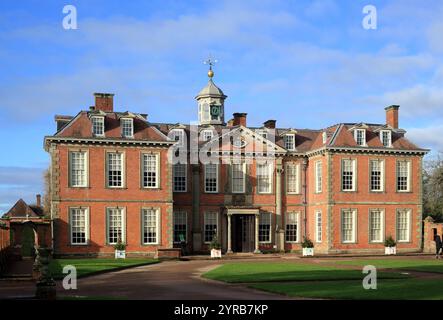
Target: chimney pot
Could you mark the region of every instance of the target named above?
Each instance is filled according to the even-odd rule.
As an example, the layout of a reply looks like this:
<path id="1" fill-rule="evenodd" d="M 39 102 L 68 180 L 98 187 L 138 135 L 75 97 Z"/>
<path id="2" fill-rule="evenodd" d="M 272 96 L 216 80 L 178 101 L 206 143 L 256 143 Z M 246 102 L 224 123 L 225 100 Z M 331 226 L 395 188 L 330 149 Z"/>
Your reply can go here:
<path id="1" fill-rule="evenodd" d="M 114 94 L 110 93 L 94 93 L 95 99 L 95 108 L 96 110 L 100 110 L 106 112 L 113 112 L 113 100 Z"/>
<path id="2" fill-rule="evenodd" d="M 237 126 L 240 125 L 246 127 L 246 119 L 247 113 L 234 113 L 233 115 L 234 117 L 233 126 Z"/>
<path id="3" fill-rule="evenodd" d="M 392 105 L 385 108 L 386 112 L 386 124 L 390 126 L 395 129 L 398 129 L 399 127 L 399 105 Z"/>
<path id="4" fill-rule="evenodd" d="M 37 207 L 41 207 L 41 196 L 42 195 L 38 194 L 36 196 L 36 203 Z"/>
<path id="5" fill-rule="evenodd" d="M 264 122 L 264 127 L 268 128 L 269 129 L 275 129 L 276 127 L 276 120 L 268 120 Z"/>

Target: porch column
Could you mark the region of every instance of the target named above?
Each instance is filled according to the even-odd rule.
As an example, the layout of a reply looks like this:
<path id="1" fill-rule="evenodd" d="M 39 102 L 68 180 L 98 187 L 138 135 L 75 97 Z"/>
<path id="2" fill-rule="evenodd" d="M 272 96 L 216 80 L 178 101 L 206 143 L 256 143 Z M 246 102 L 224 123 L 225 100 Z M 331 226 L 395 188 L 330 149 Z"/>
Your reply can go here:
<path id="1" fill-rule="evenodd" d="M 229 214 L 227 214 L 227 253 L 232 253 L 231 240 L 231 215 Z"/>
<path id="2" fill-rule="evenodd" d="M 256 214 L 255 217 L 255 249 L 254 253 L 261 253 L 259 249 L 259 214 Z"/>

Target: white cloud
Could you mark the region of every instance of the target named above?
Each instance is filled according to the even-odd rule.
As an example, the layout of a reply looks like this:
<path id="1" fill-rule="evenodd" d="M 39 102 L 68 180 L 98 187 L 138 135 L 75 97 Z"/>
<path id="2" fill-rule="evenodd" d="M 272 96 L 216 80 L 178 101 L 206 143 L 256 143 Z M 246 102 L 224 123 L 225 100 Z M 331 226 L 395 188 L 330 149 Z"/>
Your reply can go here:
<path id="1" fill-rule="evenodd" d="M 418 146 L 431 149 L 433 153 L 439 152 L 443 152 L 443 125 L 438 125 L 434 126 L 430 126 L 422 128 L 416 128 L 408 129 L 407 137 L 413 142 L 417 144 Z"/>

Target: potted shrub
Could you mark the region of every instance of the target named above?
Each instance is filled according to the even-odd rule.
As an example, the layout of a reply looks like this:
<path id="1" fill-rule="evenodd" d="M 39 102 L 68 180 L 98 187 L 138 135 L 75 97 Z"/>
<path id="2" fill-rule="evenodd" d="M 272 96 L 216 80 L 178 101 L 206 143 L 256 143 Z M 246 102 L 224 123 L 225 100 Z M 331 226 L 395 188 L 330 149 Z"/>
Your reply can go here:
<path id="1" fill-rule="evenodd" d="M 396 243 L 392 236 L 388 236 L 390 237 L 387 237 L 384 243 L 385 247 L 385 254 L 388 255 L 395 255 L 396 253 Z"/>
<path id="2" fill-rule="evenodd" d="M 210 244 L 211 254 L 211 258 L 221 258 L 221 245 L 218 240 L 217 235 L 214 235 L 212 240 Z"/>
<path id="3" fill-rule="evenodd" d="M 305 237 L 301 245 L 302 245 L 302 255 L 305 256 L 314 256 L 314 246 L 313 242 L 309 239 Z"/>
<path id="4" fill-rule="evenodd" d="M 119 239 L 117 243 L 114 245 L 115 253 L 115 259 L 124 259 L 126 258 L 126 254 L 125 247 L 126 249 L 126 244 L 121 241 L 121 239 Z"/>

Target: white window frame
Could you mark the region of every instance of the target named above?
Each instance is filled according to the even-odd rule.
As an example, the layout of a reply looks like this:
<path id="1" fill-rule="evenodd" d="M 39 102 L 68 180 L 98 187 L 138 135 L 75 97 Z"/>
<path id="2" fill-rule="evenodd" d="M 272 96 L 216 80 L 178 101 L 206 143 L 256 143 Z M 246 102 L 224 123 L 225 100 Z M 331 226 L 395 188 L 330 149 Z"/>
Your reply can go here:
<path id="1" fill-rule="evenodd" d="M 341 219 L 340 225 L 341 235 L 341 239 L 342 243 L 356 243 L 357 227 L 357 210 L 355 209 L 342 209 L 341 211 L 341 215 L 340 219 Z M 344 229 L 344 215 L 348 213 L 352 214 L 351 215 L 352 221 L 351 239 L 349 240 L 345 240 Z"/>
<path id="2" fill-rule="evenodd" d="M 241 164 L 236 163 L 232 163 L 231 166 L 231 183 L 232 193 L 239 193 L 237 194 L 245 193 L 246 185 L 246 163 L 239 163 Z M 242 186 L 241 190 L 235 190 L 234 186 L 235 186 L 234 180 L 235 182 L 234 175 L 234 167 L 236 167 L 237 166 L 241 166 L 242 178 Z M 238 180 L 240 180 L 239 177 Z"/>
<path id="3" fill-rule="evenodd" d="M 160 155 L 157 153 L 142 153 L 142 162 L 141 160 L 142 168 L 141 176 L 142 182 L 142 188 L 147 189 L 158 189 L 160 184 L 159 185 L 160 175 L 160 160 L 159 162 Z M 147 171 L 146 161 L 150 162 L 149 161 L 150 156 L 155 158 L 155 171 Z M 148 184 L 148 180 L 145 184 L 145 172 L 147 176 L 147 181 L 150 173 L 154 173 L 155 180 L 155 184 L 150 186 Z"/>
<path id="4" fill-rule="evenodd" d="M 380 137 L 381 143 L 382 143 L 384 147 L 388 147 L 388 148 L 392 147 L 392 134 L 391 130 L 381 130 L 380 133 Z M 384 134 L 387 134 L 387 140 L 388 144 L 385 144 L 384 138 Z"/>
<path id="5" fill-rule="evenodd" d="M 126 177 L 125 158 L 125 154 L 124 152 L 112 151 L 107 151 L 105 156 L 106 160 L 106 186 L 107 188 L 118 189 L 125 188 L 126 182 L 125 175 Z M 111 154 L 116 154 L 121 155 L 121 185 L 119 186 L 111 186 L 110 184 L 109 173 L 110 165 L 109 161 L 111 159 L 109 158 Z"/>
<path id="6" fill-rule="evenodd" d="M 159 245 L 160 243 L 160 209 L 158 208 L 142 208 L 141 211 L 142 232 L 141 235 L 142 244 L 145 245 Z M 155 234 L 156 232 L 155 241 L 151 242 L 145 240 L 145 233 L 148 226 L 145 224 L 147 223 L 145 214 L 149 213 L 148 212 L 152 213 L 152 211 L 155 215 Z M 148 228 L 152 228 L 152 225 L 151 227 Z"/>
<path id="7" fill-rule="evenodd" d="M 286 193 L 289 194 L 300 194 L 300 164 L 298 163 L 286 163 L 286 169 L 285 173 L 286 183 Z M 290 191 L 292 188 L 290 186 L 291 183 L 295 183 L 295 191 Z M 295 179 L 290 177 L 291 170 L 294 170 L 295 178 Z"/>
<path id="8" fill-rule="evenodd" d="M 285 149 L 287 149 L 289 151 L 295 151 L 295 134 L 285 134 L 284 137 L 284 143 Z"/>
<path id="9" fill-rule="evenodd" d="M 341 160 L 341 190 L 344 192 L 355 192 L 356 190 L 357 170 L 357 161 L 356 159 L 344 158 L 342 159 Z M 345 161 L 351 161 L 352 163 L 352 188 L 350 189 L 345 189 L 344 186 L 344 165 Z"/>
<path id="10" fill-rule="evenodd" d="M 174 145 L 180 147 L 181 147 L 185 145 L 186 136 L 185 131 L 184 129 L 179 129 L 175 128 L 177 129 L 172 129 L 170 132 L 170 138 L 172 138 L 175 142 L 176 140 L 178 142 Z M 176 137 L 179 137 L 178 141 L 176 138 Z"/>
<path id="11" fill-rule="evenodd" d="M 260 194 L 270 194 L 272 193 L 273 181 L 273 163 L 268 161 L 262 162 L 257 160 L 256 165 L 256 171 L 257 189 L 257 193 Z M 260 184 L 265 182 L 264 178 L 268 180 L 267 189 L 263 191 L 259 190 L 264 186 Z M 266 175 L 260 174 L 259 176 L 259 166 L 265 166 L 264 170 Z"/>
<path id="12" fill-rule="evenodd" d="M 285 242 L 288 243 L 299 243 L 300 241 L 300 212 L 288 212 L 286 213 L 285 226 Z M 288 226 L 292 226 L 295 225 L 296 227 L 296 232 L 295 234 L 296 240 L 288 240 Z"/>
<path id="13" fill-rule="evenodd" d="M 322 215 L 322 211 L 320 210 L 316 210 L 315 213 L 315 238 L 317 243 L 321 243 L 323 236 L 322 238 L 323 227 L 322 223 L 323 223 Z"/>
<path id="14" fill-rule="evenodd" d="M 259 221 L 259 231 L 258 229 L 259 235 L 259 243 L 271 243 L 272 241 L 272 213 L 268 212 L 261 212 L 258 217 Z M 265 241 L 260 241 L 260 226 L 262 226 L 263 225 L 269 225 L 269 231 L 268 229 L 269 235 L 269 240 Z M 262 223 L 262 220 L 264 216 L 269 216 L 269 224 L 266 224 Z"/>
<path id="15" fill-rule="evenodd" d="M 213 130 L 207 129 L 203 130 L 202 129 L 200 136 L 201 136 L 200 140 L 205 142 L 208 141 L 212 140 L 213 136 L 214 138 L 214 134 Z"/>
<path id="16" fill-rule="evenodd" d="M 355 129 L 354 132 L 354 138 L 358 146 L 363 146 L 363 147 L 367 146 L 366 139 L 366 130 L 364 129 Z M 361 133 L 361 143 L 359 143 L 359 133 Z"/>
<path id="17" fill-rule="evenodd" d="M 218 193 L 218 183 L 219 169 L 219 165 L 216 163 L 209 163 L 204 165 L 204 179 L 205 193 Z M 213 179 L 214 179 L 214 177 L 210 177 L 208 178 L 209 172 L 208 174 L 208 169 L 213 167 L 214 166 L 215 166 L 215 190 L 209 190 L 208 179 Z M 210 173 L 213 174 L 213 172 Z"/>
<path id="18" fill-rule="evenodd" d="M 111 242 L 110 239 L 110 218 L 111 210 L 119 210 L 121 215 L 121 241 L 126 244 L 126 208 L 118 207 L 107 207 L 106 210 L 106 241 L 108 245 L 114 245 L 118 242 L 118 238 L 116 242 Z"/>
<path id="19" fill-rule="evenodd" d="M 383 243 L 384 241 L 385 216 L 384 211 L 383 209 L 371 209 L 369 210 L 368 223 L 368 237 L 369 243 Z M 372 216 L 375 212 L 380 214 L 379 220 L 380 218 L 380 229 L 379 227 L 380 233 L 380 238 L 378 239 L 374 239 L 372 234 L 373 228 L 373 221 Z"/>
<path id="20" fill-rule="evenodd" d="M 121 125 L 121 134 L 123 138 L 133 138 L 134 136 L 134 122 L 132 118 L 122 118 L 120 119 Z M 130 128 L 130 132 L 129 133 L 125 132 L 126 128 Z M 126 125 L 130 124 L 129 125 L 129 126 Z"/>
<path id="21" fill-rule="evenodd" d="M 180 243 L 180 241 L 175 241 L 175 231 L 176 233 L 175 227 L 177 219 L 177 215 L 181 215 L 180 219 L 184 219 L 184 224 L 185 228 L 184 233 L 185 231 L 185 242 L 186 244 L 188 240 L 187 238 L 188 228 L 187 211 L 179 210 L 173 212 L 173 243 Z M 178 221 L 181 222 L 180 225 L 184 225 L 183 224 L 183 221 Z"/>
<path id="22" fill-rule="evenodd" d="M 397 192 L 411 192 L 411 164 L 412 166 L 411 160 L 397 160 L 396 163 L 396 188 Z M 399 180 L 400 176 L 399 174 L 400 169 L 399 167 L 400 163 L 405 163 L 407 164 L 406 171 L 407 177 L 406 175 L 407 181 L 407 189 L 405 190 L 400 190 L 399 187 Z"/>
<path id="23" fill-rule="evenodd" d="M 172 166 L 173 174 L 172 172 L 173 179 L 172 184 L 173 182 L 173 192 L 187 192 L 187 179 L 188 169 L 187 164 L 177 163 Z M 177 177 L 184 178 L 184 190 L 178 189 L 176 187 L 175 179 L 177 175 L 177 169 L 175 169 L 179 167 L 184 168 L 184 175 L 179 176 Z"/>
<path id="24" fill-rule="evenodd" d="M 385 161 L 380 159 L 369 159 L 369 190 L 372 192 L 384 192 L 385 178 Z M 374 189 L 372 184 L 372 180 L 373 166 L 372 167 L 373 162 L 378 162 L 380 166 L 380 189 Z"/>
<path id="25" fill-rule="evenodd" d="M 256 131 L 255 132 L 265 139 L 267 139 L 268 135 L 268 131 L 265 129 L 256 129 Z"/>
<path id="26" fill-rule="evenodd" d="M 87 151 L 83 150 L 76 151 L 72 150 L 70 150 L 68 154 L 69 170 L 69 187 L 74 188 L 81 188 L 88 187 L 89 183 L 89 161 L 88 157 L 89 153 Z M 73 163 L 73 154 L 83 154 L 84 177 L 82 178 L 83 182 L 83 184 L 74 184 Z"/>
<path id="27" fill-rule="evenodd" d="M 208 230 L 208 226 L 211 225 L 211 226 L 215 225 L 215 234 L 218 238 L 219 228 L 219 224 L 218 222 L 219 216 L 217 211 L 205 211 L 204 214 L 204 231 L 203 235 L 204 239 L 204 243 L 207 244 L 211 243 L 212 239 L 209 242 L 206 238 L 206 237 Z M 216 224 L 209 223 L 211 219 L 215 219 L 215 223 Z M 209 215 L 215 215 L 215 218 L 213 217 L 209 218 Z"/>
<path id="28" fill-rule="evenodd" d="M 89 245 L 90 235 L 90 226 L 89 219 L 90 221 L 89 214 L 89 208 L 81 207 L 69 207 L 68 212 L 69 210 L 69 223 L 70 241 L 70 245 L 75 246 L 85 246 Z M 83 211 L 84 216 L 85 230 L 85 242 L 81 243 L 78 242 L 74 243 L 73 238 L 73 218 L 74 210 L 78 210 Z"/>
<path id="29" fill-rule="evenodd" d="M 396 236 L 397 242 L 402 243 L 409 243 L 411 240 L 411 222 L 412 210 L 410 209 L 397 209 L 396 212 Z M 400 239 L 399 224 L 399 214 L 401 213 L 406 213 L 407 221 L 407 225 L 406 234 L 407 238 L 405 239 Z"/>
<path id="30" fill-rule="evenodd" d="M 323 171 L 322 162 L 323 161 L 319 160 L 315 162 L 315 191 L 316 193 L 320 193 L 322 192 L 323 180 Z"/>
<path id="31" fill-rule="evenodd" d="M 105 131 L 104 116 L 91 116 L 92 129 L 92 133 L 94 137 L 104 137 L 105 135 Z M 95 132 L 95 128 L 101 128 L 102 130 L 102 132 L 101 133 L 97 133 Z"/>

